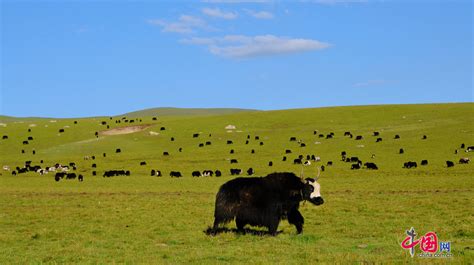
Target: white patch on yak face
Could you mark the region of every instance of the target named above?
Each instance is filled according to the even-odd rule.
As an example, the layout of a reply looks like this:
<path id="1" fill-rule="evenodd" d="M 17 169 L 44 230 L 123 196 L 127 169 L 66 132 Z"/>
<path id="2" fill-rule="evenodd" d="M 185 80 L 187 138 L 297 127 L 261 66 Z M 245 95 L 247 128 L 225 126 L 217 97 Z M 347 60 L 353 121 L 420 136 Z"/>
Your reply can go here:
<path id="1" fill-rule="evenodd" d="M 321 197 L 320 192 L 320 184 L 315 181 L 313 182 L 314 181 L 309 181 L 308 184 L 309 184 L 313 187 L 313 191 L 310 195 L 310 199 L 315 199 L 313 198 Z"/>

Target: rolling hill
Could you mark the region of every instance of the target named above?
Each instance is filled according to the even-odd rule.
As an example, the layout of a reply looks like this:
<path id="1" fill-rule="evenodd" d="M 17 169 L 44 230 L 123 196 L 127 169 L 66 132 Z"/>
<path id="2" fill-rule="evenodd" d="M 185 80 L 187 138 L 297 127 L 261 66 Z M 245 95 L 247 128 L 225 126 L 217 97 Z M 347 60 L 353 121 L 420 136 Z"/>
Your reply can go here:
<path id="1" fill-rule="evenodd" d="M 148 111 L 114 117 L 101 117 L 74 119 L 7 118 L 0 127 L 0 162 L 11 169 L 0 171 L 0 259 L 6 263 L 178 263 L 214 264 L 222 262 L 235 263 L 403 263 L 418 262 L 399 246 L 407 229 L 414 227 L 420 236 L 429 231 L 436 231 L 440 240 L 451 242 L 453 262 L 472 263 L 473 225 L 473 152 L 466 152 L 469 146 L 474 146 L 474 103 L 469 103 L 443 104 L 359 106 L 271 111 L 239 111 L 225 114 L 204 110 L 185 115 L 186 111 L 158 115 Z M 321 166 L 326 167 L 319 181 L 325 204 L 318 207 L 303 203 L 300 210 L 305 218 L 304 234 L 296 236 L 294 227 L 284 221 L 279 225 L 282 232 L 276 237 L 245 235 L 226 233 L 211 237 L 202 232 L 212 223 L 215 195 L 220 185 L 231 179 L 230 169 L 242 169 L 244 177 L 251 166 L 259 177 L 272 172 L 290 171 L 305 177 L 314 177 Z M 78 169 L 69 171 L 84 175 L 84 181 L 66 180 L 54 181 L 54 172 L 44 175 L 34 172 L 12 175 L 13 171 L 24 166 L 25 160 L 43 168 L 74 162 Z M 341 151 L 362 161 L 375 163 L 379 170 L 351 169 L 353 162 L 341 161 Z M 221 170 L 222 177 L 191 177 L 192 171 Z M 308 167 L 293 163 L 299 155 L 320 157 Z M 130 170 L 130 176 L 102 177 L 105 170 Z M 402 168 L 406 161 L 417 161 L 418 168 Z M 170 178 L 169 171 L 181 171 L 183 178 Z M 151 169 L 161 171 L 163 177 L 151 176 Z M 459 164 L 459 158 L 469 158 L 471 163 Z M 454 161 L 454 167 L 447 168 L 446 161 Z M 427 160 L 429 165 L 421 166 L 420 160 Z M 231 164 L 230 159 L 236 159 L 238 163 Z M 236 227 L 232 221 L 227 227 Z"/>
<path id="2" fill-rule="evenodd" d="M 235 113 L 259 111 L 257 110 L 249 109 L 227 108 L 173 108 L 169 107 L 167 108 L 161 107 L 159 108 L 154 108 L 146 109 L 127 113 L 118 116 L 125 116 L 134 118 L 138 117 L 157 116 L 197 116 L 220 115 L 231 114 Z"/>

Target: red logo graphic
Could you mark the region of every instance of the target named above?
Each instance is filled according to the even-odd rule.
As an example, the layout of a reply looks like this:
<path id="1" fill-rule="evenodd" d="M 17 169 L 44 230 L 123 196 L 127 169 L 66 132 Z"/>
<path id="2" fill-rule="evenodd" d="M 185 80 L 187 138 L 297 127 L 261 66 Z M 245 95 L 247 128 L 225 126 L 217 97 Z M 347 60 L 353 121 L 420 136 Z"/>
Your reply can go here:
<path id="1" fill-rule="evenodd" d="M 431 231 L 422 236 L 421 238 L 417 239 L 416 238 L 417 235 L 413 227 L 411 229 L 406 231 L 407 236 L 401 243 L 401 247 L 404 249 L 409 249 L 412 257 L 415 255 L 415 247 L 420 244 L 420 248 L 423 253 L 418 255 L 421 257 L 451 257 L 450 251 L 451 251 L 450 242 L 438 242 L 438 237 L 436 233 Z M 447 252 L 447 254 L 444 254 L 443 251 Z M 437 252 L 439 248 L 439 254 Z"/>

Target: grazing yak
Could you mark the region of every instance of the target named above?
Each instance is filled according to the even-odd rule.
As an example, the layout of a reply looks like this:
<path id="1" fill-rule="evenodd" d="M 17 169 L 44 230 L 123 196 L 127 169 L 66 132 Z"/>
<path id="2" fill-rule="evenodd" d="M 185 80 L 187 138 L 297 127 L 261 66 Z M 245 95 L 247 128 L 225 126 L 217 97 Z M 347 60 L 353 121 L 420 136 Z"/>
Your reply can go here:
<path id="1" fill-rule="evenodd" d="M 178 171 L 170 171 L 170 177 L 175 177 L 177 178 L 182 177 L 182 174 Z"/>
<path id="2" fill-rule="evenodd" d="M 357 169 L 356 170 L 361 168 L 361 164 L 359 163 L 355 164 L 352 164 L 351 166 L 351 170 Z"/>
<path id="3" fill-rule="evenodd" d="M 212 170 L 203 170 L 202 175 L 203 176 L 205 177 L 210 176 L 212 177 L 214 173 Z"/>
<path id="4" fill-rule="evenodd" d="M 250 176 L 254 174 L 255 172 L 253 168 L 249 168 L 247 171 L 247 174 Z"/>
<path id="5" fill-rule="evenodd" d="M 304 218 L 298 210 L 301 201 L 308 201 L 315 205 L 322 205 L 324 201 L 320 194 L 320 184 L 314 179 L 308 178 L 304 180 L 289 172 L 282 172 L 269 174 L 265 177 L 255 177 L 237 178 L 229 181 L 221 186 L 216 196 L 214 218 L 214 223 L 212 228 L 208 229 L 208 234 L 216 234 L 219 229 L 219 225 L 227 223 L 235 219 L 236 225 L 239 232 L 244 232 L 244 228 L 247 224 L 253 226 L 266 227 L 271 235 L 276 235 L 279 224 L 282 219 L 287 219 L 289 223 L 295 225 L 298 235 L 303 231 Z"/>
<path id="6" fill-rule="evenodd" d="M 297 158 L 295 159 L 294 159 L 293 163 L 296 164 L 302 164 L 302 159 L 298 158 Z"/>
<path id="7" fill-rule="evenodd" d="M 366 169 L 378 170 L 378 168 L 376 164 L 371 162 L 367 162 L 365 164 L 364 162 L 364 166 L 366 167 Z"/>
<path id="8" fill-rule="evenodd" d="M 230 171 L 231 175 L 240 175 L 242 173 L 242 169 L 232 169 L 231 167 Z"/>
<path id="9" fill-rule="evenodd" d="M 416 168 L 417 166 L 417 162 L 411 161 L 407 161 L 409 162 L 405 162 L 403 168 L 409 168 L 407 169 L 412 168 Z"/>
<path id="10" fill-rule="evenodd" d="M 470 159 L 466 157 L 464 158 L 460 158 L 459 163 L 460 164 L 468 164 L 470 160 Z"/>

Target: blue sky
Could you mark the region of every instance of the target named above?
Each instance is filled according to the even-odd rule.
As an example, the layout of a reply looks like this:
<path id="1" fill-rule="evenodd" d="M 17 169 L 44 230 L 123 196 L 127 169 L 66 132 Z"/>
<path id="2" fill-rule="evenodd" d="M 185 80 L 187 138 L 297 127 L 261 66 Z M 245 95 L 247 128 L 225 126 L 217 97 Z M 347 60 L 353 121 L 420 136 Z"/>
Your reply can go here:
<path id="1" fill-rule="evenodd" d="M 19 1 L 1 0 L 1 65 L 0 114 L 15 116 L 75 117 L 102 115 L 116 115 L 130 111 L 154 107 L 229 107 L 263 109 L 263 110 L 348 105 L 453 102 L 473 102 L 473 96 L 473 22 L 471 1 L 389 1 L 375 0 L 241 1 L 235 0 L 173 1 Z"/>

